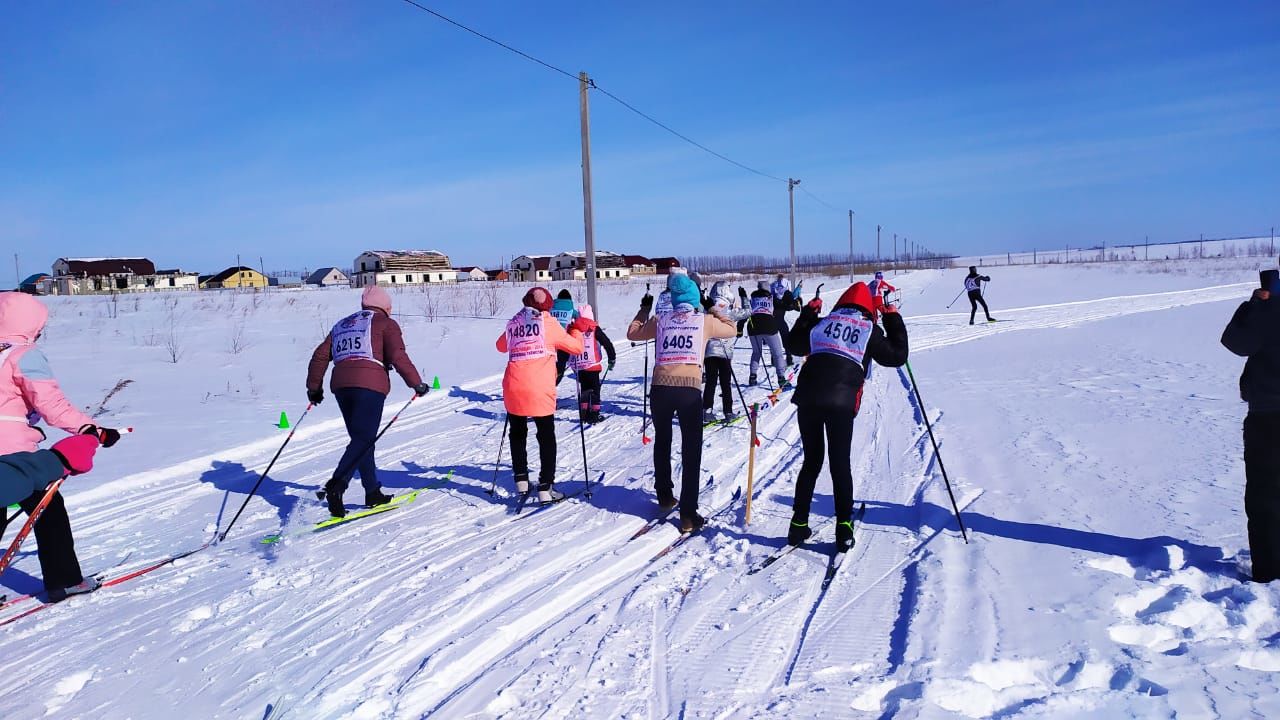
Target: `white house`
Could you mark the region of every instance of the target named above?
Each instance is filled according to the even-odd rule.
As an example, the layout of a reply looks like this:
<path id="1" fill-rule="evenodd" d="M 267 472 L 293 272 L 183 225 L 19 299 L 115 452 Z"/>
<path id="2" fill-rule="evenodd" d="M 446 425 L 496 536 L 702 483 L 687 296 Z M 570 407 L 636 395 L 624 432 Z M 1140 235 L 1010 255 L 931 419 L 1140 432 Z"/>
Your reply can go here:
<path id="1" fill-rule="evenodd" d="M 570 251 L 558 254 L 551 260 L 551 268 L 554 279 L 562 281 L 575 280 L 585 280 L 587 275 L 585 251 Z M 618 279 L 631 276 L 631 269 L 627 265 L 623 256 L 608 251 L 595 251 L 596 279 Z"/>
<path id="2" fill-rule="evenodd" d="M 154 263 L 147 258 L 59 258 L 52 266 L 56 293 L 64 295 L 128 292 L 143 292 L 165 290 L 198 290 L 198 275 L 177 270 L 156 270 Z"/>
<path id="3" fill-rule="evenodd" d="M 354 276 L 352 286 L 365 287 L 370 285 L 395 286 L 457 282 L 457 271 L 451 267 L 449 257 L 440 251 L 366 251 L 356 258 L 353 265 Z"/>
<path id="4" fill-rule="evenodd" d="M 476 281 L 481 282 L 488 281 L 489 277 L 485 270 L 475 266 L 464 266 L 457 269 L 457 280 L 460 282 Z"/>
<path id="5" fill-rule="evenodd" d="M 552 256 L 548 255 L 522 255 L 512 260 L 511 267 L 511 279 L 516 282 L 545 282 L 553 279 L 550 267 Z"/>
<path id="6" fill-rule="evenodd" d="M 343 286 L 350 285 L 351 281 L 347 274 L 335 267 L 327 267 L 318 269 L 310 274 L 304 282 L 308 285 L 314 285 L 322 287 Z"/>

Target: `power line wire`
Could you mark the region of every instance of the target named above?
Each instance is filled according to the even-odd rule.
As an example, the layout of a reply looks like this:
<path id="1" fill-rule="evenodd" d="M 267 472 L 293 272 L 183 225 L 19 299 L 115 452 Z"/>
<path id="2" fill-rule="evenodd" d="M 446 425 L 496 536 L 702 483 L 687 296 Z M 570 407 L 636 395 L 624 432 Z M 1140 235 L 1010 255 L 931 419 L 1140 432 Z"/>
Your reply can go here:
<path id="1" fill-rule="evenodd" d="M 406 3 L 432 15 L 437 18 L 489 42 L 499 46 L 524 58 L 577 81 L 578 77 L 574 74 L 531 55 L 454 20 L 413 0 L 402 0 Z"/>
<path id="2" fill-rule="evenodd" d="M 839 212 L 844 212 L 846 211 L 832 205 L 811 192 L 805 186 L 800 186 L 803 193 L 827 208 Z"/>

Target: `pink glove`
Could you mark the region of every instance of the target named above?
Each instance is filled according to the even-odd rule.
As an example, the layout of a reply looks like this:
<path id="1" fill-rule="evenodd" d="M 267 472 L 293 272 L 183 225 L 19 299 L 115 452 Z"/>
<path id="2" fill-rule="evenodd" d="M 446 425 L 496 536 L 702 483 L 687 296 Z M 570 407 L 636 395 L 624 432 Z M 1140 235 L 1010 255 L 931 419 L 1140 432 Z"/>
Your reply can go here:
<path id="1" fill-rule="evenodd" d="M 92 470 L 94 455 L 100 444 L 96 435 L 84 434 L 69 436 L 54 444 L 51 449 L 59 458 L 70 475 L 78 475 Z"/>

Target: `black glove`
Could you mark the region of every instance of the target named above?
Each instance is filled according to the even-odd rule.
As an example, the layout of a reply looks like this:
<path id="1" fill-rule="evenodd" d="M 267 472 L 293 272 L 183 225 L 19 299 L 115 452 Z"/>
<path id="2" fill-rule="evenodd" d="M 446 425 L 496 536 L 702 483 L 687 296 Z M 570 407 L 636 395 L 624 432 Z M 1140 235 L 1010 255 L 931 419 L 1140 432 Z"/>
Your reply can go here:
<path id="1" fill-rule="evenodd" d="M 607 371 L 611 371 L 613 370 L 615 366 L 615 362 L 614 361 L 610 361 L 607 366 L 606 372 Z"/>
<path id="2" fill-rule="evenodd" d="M 98 438 L 101 445 L 108 448 L 113 447 L 119 440 L 121 436 L 120 432 L 114 429 L 108 428 L 101 428 L 92 424 L 81 426 L 79 434 L 95 435 Z"/>
<path id="3" fill-rule="evenodd" d="M 651 294 L 646 293 L 641 300 L 640 306 L 642 311 L 647 313 L 647 312 L 651 311 L 653 305 L 654 299 Z"/>
<path id="4" fill-rule="evenodd" d="M 318 405 L 322 403 L 324 399 L 324 394 L 323 389 L 318 388 L 313 390 L 309 389 L 307 391 L 307 397 L 310 403 L 314 405 Z"/>
<path id="5" fill-rule="evenodd" d="M 427 395 L 431 388 L 427 383 L 420 383 L 413 388 L 415 392 L 417 397 L 421 397 Z"/>
<path id="6" fill-rule="evenodd" d="M 714 305 L 710 297 L 703 295 L 701 301 L 702 307 L 708 312 Z"/>

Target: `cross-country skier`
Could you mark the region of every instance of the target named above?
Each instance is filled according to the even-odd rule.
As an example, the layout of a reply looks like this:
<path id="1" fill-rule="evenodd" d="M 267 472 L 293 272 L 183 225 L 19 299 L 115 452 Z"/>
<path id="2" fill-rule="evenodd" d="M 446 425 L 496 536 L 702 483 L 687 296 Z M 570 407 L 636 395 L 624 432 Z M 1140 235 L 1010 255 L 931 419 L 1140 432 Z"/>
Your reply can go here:
<path id="1" fill-rule="evenodd" d="M 877 317 L 885 305 L 889 303 L 889 295 L 898 289 L 886 280 L 882 271 L 876 271 L 873 280 L 868 286 L 875 306 L 874 310 Z"/>
<path id="2" fill-rule="evenodd" d="M 777 301 L 782 299 L 784 293 L 789 289 L 788 284 L 783 274 L 779 273 L 776 277 L 775 281 L 768 287 L 774 300 Z"/>
<path id="3" fill-rule="evenodd" d="M 800 372 L 792 402 L 796 405 L 804 457 L 798 476 L 788 543 L 796 546 L 810 537 L 809 514 L 815 484 L 824 462 L 824 448 L 829 456 L 835 506 L 837 551 L 847 551 L 853 544 L 852 512 L 851 442 L 854 420 L 858 413 L 867 371 L 871 361 L 887 367 L 899 367 L 908 360 L 908 338 L 902 318 L 892 305 L 886 305 L 882 314 L 884 330 L 875 324 L 873 312 L 874 300 L 866 284 L 857 281 L 843 294 L 830 314 L 819 319 L 822 302 L 816 298 L 806 305 L 791 334 L 791 349 L 794 354 L 808 357 Z"/>
<path id="4" fill-rule="evenodd" d="M 752 293 L 749 300 L 751 313 L 747 326 L 752 348 L 748 384 L 755 385 L 757 381 L 757 372 L 763 357 L 763 350 L 767 345 L 771 358 L 781 384 L 785 375 L 784 352 L 774 313 L 774 299 L 765 281 L 760 280 L 756 291 Z"/>
<path id="5" fill-rule="evenodd" d="M 703 397 L 703 424 L 713 422 L 716 418 L 713 408 L 716 386 L 720 387 L 725 423 L 730 422 L 738 416 L 734 411 L 732 364 L 735 337 L 726 339 L 714 338 L 707 340 L 704 362 L 706 376 Z M 725 282 L 719 280 L 712 287 L 708 298 L 711 306 L 708 310 L 713 310 L 736 324 L 750 317 L 750 310 L 736 305 L 734 297 Z"/>
<path id="6" fill-rule="evenodd" d="M 1280 286 L 1274 278 L 1269 278 L 1268 289 L 1257 289 L 1250 300 L 1238 307 L 1220 339 L 1222 344 L 1232 352 L 1247 359 L 1239 383 L 1242 399 L 1248 403 L 1248 412 L 1243 425 L 1243 446 L 1246 481 L 1244 501 L 1252 566 L 1251 573 L 1254 582 L 1265 583 L 1280 579 Z"/>
<path id="7" fill-rule="evenodd" d="M 701 389 L 703 357 L 708 338 L 733 338 L 735 330 L 732 322 L 720 316 L 701 312 L 700 297 L 696 286 L 687 275 L 671 274 L 668 279 L 671 307 L 650 318 L 654 298 L 647 294 L 642 298 L 640 309 L 628 328 L 627 338 L 632 341 L 655 340 L 656 364 L 653 373 L 649 399 L 655 436 L 654 445 L 655 487 L 659 506 L 668 510 L 677 506 L 672 479 L 672 418 L 678 418 L 682 437 L 682 481 L 679 502 L 682 533 L 699 530 L 706 521 L 697 513 L 703 431 L 700 412 L 702 396 Z"/>
<path id="8" fill-rule="evenodd" d="M 362 293 L 361 310 L 339 321 L 314 351 L 309 364 L 306 385 L 308 399 L 313 405 L 324 401 L 323 381 L 331 361 L 334 367 L 330 383 L 349 435 L 349 442 L 331 478 L 323 489 L 331 515 L 340 518 L 346 515 L 343 496 L 354 473 L 358 471 L 365 494 L 365 507 L 373 507 L 389 502 L 392 498 L 383 492 L 377 476 L 374 444 L 387 396 L 391 390 L 389 372 L 393 367 L 404 382 L 420 397 L 430 391 L 407 354 L 400 326 L 391 316 L 392 299 L 385 289 L 371 284 Z"/>
<path id="9" fill-rule="evenodd" d="M 16 292 L 0 292 L 0 454 L 35 451 L 46 434 L 35 424 L 41 420 L 68 433 L 93 435 L 107 448 L 119 441 L 120 433 L 115 429 L 99 427 L 64 396 L 45 356 L 35 345 L 46 324 L 48 312 L 44 305 L 32 296 Z M 49 600 L 57 603 L 69 595 L 91 592 L 99 587 L 97 579 L 83 577 L 76 553 L 69 519 L 61 493 L 55 493 L 33 527 L 41 570 Z M 31 513 L 42 498 L 43 493 L 35 493 L 19 502 L 24 512 Z"/>
<path id="10" fill-rule="evenodd" d="M 792 311 L 800 311 L 801 307 L 797 296 L 790 290 L 785 290 L 780 298 L 775 298 L 773 311 L 776 324 L 778 329 L 779 337 L 784 349 L 786 365 L 790 366 L 794 364 L 793 354 L 785 349 L 790 328 L 786 318 L 786 313 Z"/>
<path id="11" fill-rule="evenodd" d="M 593 329 L 582 332 L 583 352 L 572 356 L 569 361 L 569 365 L 576 373 L 579 385 L 579 407 L 584 423 L 598 423 L 601 419 L 601 372 L 605 369 L 604 360 L 607 355 L 607 369 L 611 371 L 616 362 L 616 354 L 614 346 L 602 327 L 596 325 Z M 595 322 L 594 312 L 590 305 L 583 305 L 580 309 L 580 317 L 585 320 Z"/>
<path id="12" fill-rule="evenodd" d="M 553 306 L 552 296 L 546 288 L 536 287 L 528 291 L 522 300 L 524 307 L 507 324 L 505 331 L 496 341 L 497 351 L 509 355 L 503 381 L 503 398 L 509 426 L 513 472 L 516 491 L 522 495 L 530 492 L 527 446 L 528 421 L 534 421 L 540 456 L 538 495 L 539 502 L 550 503 L 564 496 L 553 488 L 556 471 L 556 440 L 554 422 L 556 403 L 556 352 L 577 355 L 583 352 L 582 334 L 596 327 L 594 322 L 580 317 L 570 321 L 567 332 L 549 312 Z"/>
<path id="13" fill-rule="evenodd" d="M 971 305 L 970 325 L 973 325 L 978 305 L 981 304 L 988 322 L 994 322 L 982 293 L 981 282 L 990 282 L 991 278 L 985 275 L 980 275 L 977 271 L 976 266 L 970 266 L 968 275 L 964 280 L 964 287 Z"/>
<path id="14" fill-rule="evenodd" d="M 0 507 L 20 502 L 31 496 L 42 497 L 50 483 L 70 475 L 78 475 L 91 471 L 94 454 L 100 444 L 96 437 L 81 434 L 67 437 L 54 444 L 51 449 L 7 454 L 0 457 Z"/>
<path id="15" fill-rule="evenodd" d="M 569 326 L 578 316 L 572 295 L 568 289 L 561 289 L 557 295 L 550 312 L 551 316 L 559 323 L 562 328 L 567 330 Z M 563 378 L 569 359 L 569 354 L 561 351 L 557 351 L 556 370 L 556 380 L 557 386 Z"/>
<path id="16" fill-rule="evenodd" d="M 737 289 L 740 301 L 739 307 L 748 311 L 747 317 L 737 321 L 736 332 L 736 337 L 739 338 L 743 337 L 745 327 L 750 317 L 750 299 L 744 287 L 740 286 Z"/>

